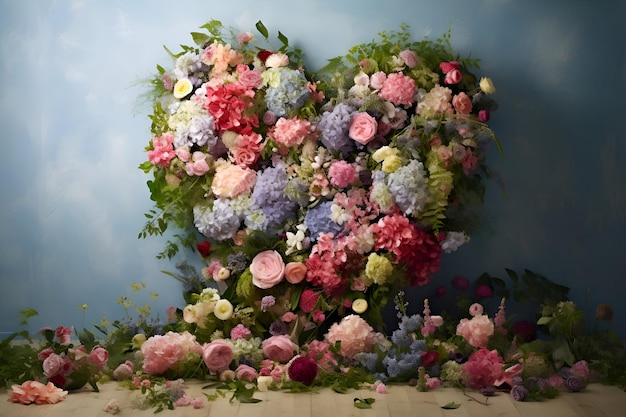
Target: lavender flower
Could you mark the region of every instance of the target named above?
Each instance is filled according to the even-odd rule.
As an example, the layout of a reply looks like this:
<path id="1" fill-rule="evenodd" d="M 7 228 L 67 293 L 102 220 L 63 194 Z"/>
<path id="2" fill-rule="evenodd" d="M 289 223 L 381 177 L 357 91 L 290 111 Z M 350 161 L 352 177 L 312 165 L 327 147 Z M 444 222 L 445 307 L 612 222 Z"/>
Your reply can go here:
<path id="1" fill-rule="evenodd" d="M 348 134 L 353 113 L 356 109 L 344 103 L 338 103 L 332 111 L 323 113 L 317 128 L 321 135 L 321 141 L 329 151 L 339 151 L 342 155 L 346 156 L 355 149 L 354 141 L 349 138 Z"/>
<path id="2" fill-rule="evenodd" d="M 412 159 L 407 165 L 398 169 L 388 176 L 387 185 L 397 204 L 403 212 L 407 215 L 413 214 L 417 215 L 423 210 L 428 200 L 427 187 L 428 182 L 425 169 L 422 163 Z"/>
<path id="3" fill-rule="evenodd" d="M 266 312 L 269 308 L 275 304 L 275 297 L 271 295 L 267 295 L 262 298 L 261 303 L 261 311 Z"/>
<path id="4" fill-rule="evenodd" d="M 288 182 L 288 179 L 284 163 L 277 163 L 276 167 L 267 168 L 257 176 L 257 181 L 252 196 L 253 202 L 251 206 L 252 209 L 261 209 L 265 217 L 266 222 L 264 231 L 274 231 L 283 223 L 293 216 L 298 204 L 288 199 L 284 192 Z"/>
<path id="5" fill-rule="evenodd" d="M 304 219 L 304 223 L 309 231 L 312 240 L 317 240 L 318 235 L 321 233 L 331 233 L 335 234 L 341 231 L 341 226 L 331 220 L 331 207 L 334 203 L 331 201 L 325 201 L 307 212 Z"/>
<path id="6" fill-rule="evenodd" d="M 217 199 L 214 203 L 213 207 L 196 205 L 193 209 L 194 219 L 194 223 L 198 230 L 209 239 L 222 240 L 226 240 L 232 238 L 237 231 L 240 225 L 239 217 L 235 213 L 228 201 Z"/>
<path id="7" fill-rule="evenodd" d="M 510 394 L 513 398 L 514 400 L 519 401 L 524 401 L 527 397 L 529 393 L 528 389 L 526 388 L 522 385 L 514 385 L 511 389 Z"/>

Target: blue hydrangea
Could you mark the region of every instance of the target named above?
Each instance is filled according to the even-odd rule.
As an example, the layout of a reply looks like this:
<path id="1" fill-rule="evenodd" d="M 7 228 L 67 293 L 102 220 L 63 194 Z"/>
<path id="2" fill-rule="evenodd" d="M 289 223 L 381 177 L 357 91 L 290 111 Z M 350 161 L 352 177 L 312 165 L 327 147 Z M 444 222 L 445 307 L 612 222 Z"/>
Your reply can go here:
<path id="1" fill-rule="evenodd" d="M 404 214 L 409 215 L 413 214 L 417 215 L 423 210 L 428 200 L 426 172 L 422 163 L 412 159 L 407 165 L 398 169 L 387 177 L 387 185 L 397 204 Z"/>
<path id="2" fill-rule="evenodd" d="M 416 332 L 421 325 L 423 321 L 421 316 L 417 314 L 409 316 L 402 315 L 401 319 L 399 323 L 399 328 L 407 332 Z"/>
<path id="3" fill-rule="evenodd" d="M 194 223 L 198 230 L 205 236 L 210 239 L 221 241 L 229 239 L 233 237 L 237 231 L 241 223 L 239 217 L 235 214 L 234 210 L 227 200 L 223 200 L 217 199 L 214 203 L 213 207 L 199 205 L 194 207 L 193 211 L 194 217 Z"/>
<path id="4" fill-rule="evenodd" d="M 412 335 L 402 329 L 399 329 L 392 332 L 391 340 L 395 345 L 401 349 L 408 349 L 411 345 L 414 340 Z"/>
<path id="5" fill-rule="evenodd" d="M 348 135 L 353 113 L 356 109 L 344 103 L 338 103 L 331 112 L 327 111 L 323 113 L 317 128 L 321 135 L 320 139 L 324 146 L 331 151 L 339 151 L 345 156 L 355 150 L 355 143 Z"/>
<path id="6" fill-rule="evenodd" d="M 289 219 L 293 217 L 297 208 L 297 203 L 290 200 L 285 194 L 285 189 L 288 183 L 288 178 L 284 164 L 280 163 L 275 167 L 269 167 L 262 171 L 257 177 L 257 181 L 252 194 L 252 209 L 261 209 L 265 217 L 265 230 L 259 229 L 266 232 L 274 232 L 284 223 Z"/>
<path id="7" fill-rule="evenodd" d="M 304 223 L 309 231 L 312 240 L 316 240 L 320 233 L 331 233 L 336 236 L 343 228 L 331 219 L 331 207 L 334 203 L 331 201 L 326 201 L 321 203 L 307 212 L 304 219 Z"/>
<path id="8" fill-rule="evenodd" d="M 307 86 L 308 82 L 306 78 L 300 71 L 284 67 L 279 68 L 271 68 L 267 70 L 269 72 L 268 77 L 272 80 L 266 90 L 265 99 L 268 110 L 280 117 L 287 115 L 291 111 L 296 110 L 303 106 L 311 94 Z"/>

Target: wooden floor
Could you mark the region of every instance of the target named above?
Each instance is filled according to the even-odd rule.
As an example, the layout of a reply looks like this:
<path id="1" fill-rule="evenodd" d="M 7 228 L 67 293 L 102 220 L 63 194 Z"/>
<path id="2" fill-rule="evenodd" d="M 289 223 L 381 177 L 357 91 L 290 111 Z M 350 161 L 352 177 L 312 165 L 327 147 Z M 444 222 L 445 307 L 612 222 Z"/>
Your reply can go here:
<path id="1" fill-rule="evenodd" d="M 280 417 L 285 416 L 308 417 L 348 417 L 352 416 L 387 417 L 421 416 L 430 417 L 626 417 L 626 393 L 615 387 L 592 384 L 582 393 L 563 393 L 556 399 L 543 402 L 516 402 L 505 392 L 489 399 L 489 405 L 483 405 L 469 399 L 460 389 L 439 389 L 424 393 L 407 386 L 391 386 L 387 394 L 377 394 L 371 390 L 353 391 L 343 394 L 338 394 L 326 389 L 319 393 L 293 394 L 281 392 L 256 392 L 255 397 L 263 401 L 255 404 L 229 403 L 228 398 L 210 402 L 206 401 L 202 409 L 194 409 L 190 406 L 167 410 L 155 415 L 166 417 L 194 416 L 235 417 Z M 118 416 L 154 416 L 153 410 L 138 410 L 131 407 L 134 397 L 139 393 L 117 388 L 117 383 L 102 384 L 100 393 L 95 393 L 88 389 L 72 393 L 63 401 L 54 405 L 23 405 L 10 403 L 6 392 L 0 393 L 0 417 L 38 416 L 45 417 L 79 417 L 112 416 L 101 409 L 111 399 L 116 398 L 122 407 Z M 371 409 L 357 409 L 353 404 L 354 397 L 375 399 Z M 209 394 L 214 390 L 202 390 L 202 383 L 190 382 L 186 391 L 193 396 L 198 396 L 205 392 Z M 446 410 L 440 407 L 451 402 L 462 404 L 458 409 Z M 485 398 L 472 392 L 479 399 Z"/>

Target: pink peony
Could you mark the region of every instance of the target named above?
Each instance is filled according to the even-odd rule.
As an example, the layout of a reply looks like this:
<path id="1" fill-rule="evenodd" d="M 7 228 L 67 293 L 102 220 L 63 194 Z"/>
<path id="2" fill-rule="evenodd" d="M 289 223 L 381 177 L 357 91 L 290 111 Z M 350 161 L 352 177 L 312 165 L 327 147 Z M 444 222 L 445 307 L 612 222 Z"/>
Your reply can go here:
<path id="1" fill-rule="evenodd" d="M 202 352 L 202 348 L 196 340 L 195 336 L 186 331 L 182 333 L 169 332 L 164 335 L 158 335 L 148 338 L 141 346 L 141 352 L 144 356 L 143 371 L 150 375 L 158 375 L 163 373 L 180 363 L 190 353 L 197 353 L 199 356 Z"/>
<path id="2" fill-rule="evenodd" d="M 262 342 L 262 348 L 264 353 L 267 358 L 273 361 L 284 363 L 288 362 L 294 355 L 294 351 L 298 351 L 298 348 L 287 335 L 275 335 L 277 336 L 272 336 Z"/>
<path id="3" fill-rule="evenodd" d="M 349 137 L 363 145 L 365 145 L 375 138 L 378 126 L 376 119 L 367 113 L 363 112 L 359 112 L 354 115 L 349 130 Z"/>
<path id="4" fill-rule="evenodd" d="M 213 373 L 218 373 L 227 369 L 229 366 L 233 358 L 233 350 L 230 344 L 225 341 L 220 339 L 206 344 L 202 347 L 202 357 L 209 371 Z"/>
<path id="5" fill-rule="evenodd" d="M 462 336 L 471 345 L 478 348 L 486 346 L 490 336 L 494 334 L 494 325 L 487 315 L 478 315 L 469 320 L 465 318 L 460 320 L 459 324 L 457 325 L 456 334 Z"/>
<path id="6" fill-rule="evenodd" d="M 410 68 L 414 68 L 417 64 L 417 56 L 415 52 L 410 50 L 402 50 L 398 55 L 404 62 L 406 66 Z"/>
<path id="7" fill-rule="evenodd" d="M 267 250 L 259 253 L 252 260 L 250 267 L 250 271 L 253 277 L 253 284 L 257 287 L 263 289 L 269 289 L 281 282 L 284 277 L 285 271 L 285 265 L 280 253 L 274 250 Z"/>
<path id="8" fill-rule="evenodd" d="M 396 105 L 403 105 L 407 107 L 411 106 L 414 102 L 414 98 L 417 92 L 417 87 L 413 79 L 401 73 L 393 73 L 388 75 L 381 89 L 378 94 L 381 98 L 390 102 Z"/>
<path id="9" fill-rule="evenodd" d="M 285 279 L 290 283 L 295 285 L 303 281 L 306 276 L 307 269 L 305 264 L 301 262 L 290 262 L 285 265 Z"/>
<path id="10" fill-rule="evenodd" d="M 237 379 L 245 381 L 252 382 L 257 378 L 258 374 L 256 370 L 252 367 L 248 365 L 242 364 L 237 367 L 235 371 Z"/>
<path id="11" fill-rule="evenodd" d="M 250 169 L 236 165 L 229 165 L 217 169 L 211 187 L 214 194 L 219 197 L 231 198 L 250 191 L 256 182 L 256 172 Z"/>
<path id="12" fill-rule="evenodd" d="M 351 359 L 358 353 L 370 351 L 374 344 L 375 340 L 375 334 L 372 328 L 364 319 L 357 315 L 347 315 L 338 323 L 334 323 L 329 329 L 325 337 L 326 341 L 332 345 L 341 340 L 341 344 L 339 353 L 346 358 Z"/>

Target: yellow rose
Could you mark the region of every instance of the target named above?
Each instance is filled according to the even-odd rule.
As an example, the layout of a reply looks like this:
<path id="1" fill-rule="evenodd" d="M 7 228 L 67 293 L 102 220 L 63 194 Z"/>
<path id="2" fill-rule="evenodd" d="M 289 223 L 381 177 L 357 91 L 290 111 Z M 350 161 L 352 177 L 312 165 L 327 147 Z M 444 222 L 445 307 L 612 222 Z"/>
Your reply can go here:
<path id="1" fill-rule="evenodd" d="M 496 92 L 496 90 L 493 83 L 491 79 L 487 77 L 482 77 L 479 83 L 479 86 L 482 91 L 486 94 L 491 94 Z"/>
<path id="2" fill-rule="evenodd" d="M 357 299 L 353 301 L 352 305 L 352 309 L 355 313 L 360 314 L 364 313 L 368 308 L 368 302 L 364 299 Z"/>
<path id="3" fill-rule="evenodd" d="M 393 156 L 397 155 L 397 150 L 388 146 L 383 146 L 377 150 L 372 154 L 372 158 L 377 162 L 379 163 L 381 162 L 390 156 L 395 155 Z"/>
<path id="4" fill-rule="evenodd" d="M 184 98 L 186 96 L 191 92 L 193 88 L 192 84 L 190 80 L 186 78 L 182 78 L 177 81 L 174 87 L 173 93 L 175 98 L 180 99 Z"/>
<path id="5" fill-rule="evenodd" d="M 227 320 L 231 318 L 233 314 L 233 306 L 228 299 L 220 299 L 215 305 L 214 314 L 218 319 L 223 320 Z"/>
<path id="6" fill-rule="evenodd" d="M 382 171 L 388 174 L 391 173 L 395 172 L 396 170 L 402 166 L 402 158 L 396 155 L 394 155 L 387 158 L 383 161 L 382 167 Z"/>

